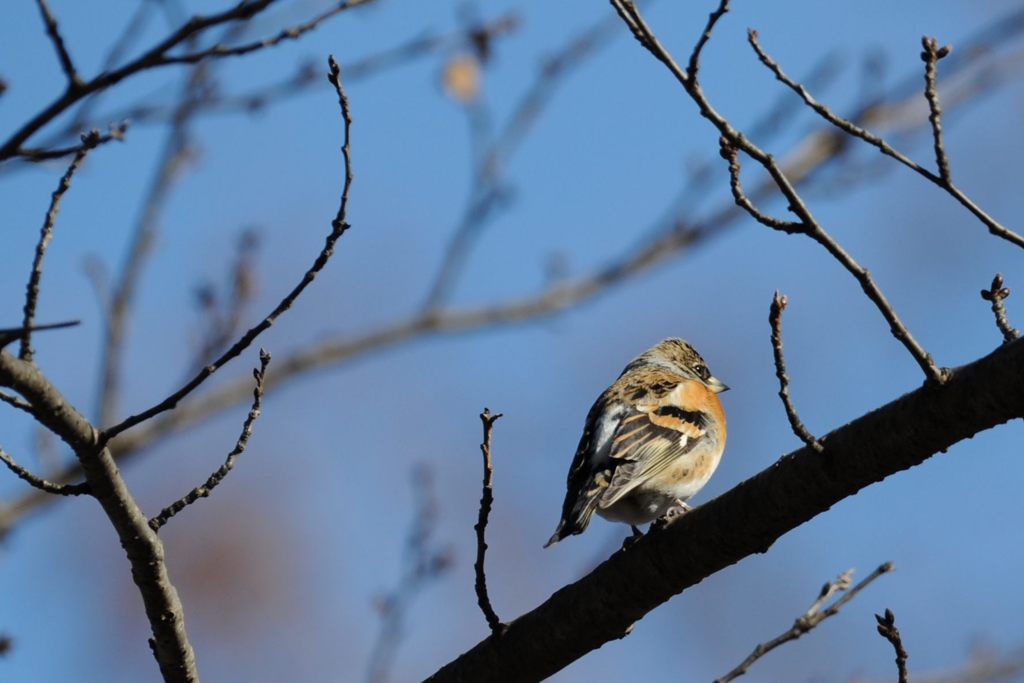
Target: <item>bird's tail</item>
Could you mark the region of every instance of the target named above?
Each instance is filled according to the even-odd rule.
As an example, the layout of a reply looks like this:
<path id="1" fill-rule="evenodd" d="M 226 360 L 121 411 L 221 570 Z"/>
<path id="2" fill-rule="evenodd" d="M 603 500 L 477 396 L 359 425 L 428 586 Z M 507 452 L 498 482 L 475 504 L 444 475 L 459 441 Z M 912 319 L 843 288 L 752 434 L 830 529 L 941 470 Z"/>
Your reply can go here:
<path id="1" fill-rule="evenodd" d="M 590 523 L 591 518 L 597 507 L 599 495 L 591 495 L 581 494 L 573 500 L 567 499 L 563 508 L 563 515 L 554 533 L 543 547 L 546 548 L 562 540 L 568 536 L 582 533 Z"/>

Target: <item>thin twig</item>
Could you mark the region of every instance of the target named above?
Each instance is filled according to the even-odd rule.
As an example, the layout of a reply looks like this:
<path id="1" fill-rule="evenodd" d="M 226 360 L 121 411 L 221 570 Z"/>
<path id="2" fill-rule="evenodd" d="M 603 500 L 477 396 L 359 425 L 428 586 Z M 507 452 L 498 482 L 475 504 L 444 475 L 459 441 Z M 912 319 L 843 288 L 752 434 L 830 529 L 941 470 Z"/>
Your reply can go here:
<path id="1" fill-rule="evenodd" d="M 36 475 L 16 462 L 4 449 L 0 446 L 0 459 L 15 475 L 35 488 L 50 494 L 65 496 L 74 496 L 91 494 L 91 487 L 85 482 L 78 484 L 61 484 L 52 482 Z"/>
<path id="2" fill-rule="evenodd" d="M 33 325 L 29 327 L 22 326 L 11 328 L 0 328 L 0 349 L 14 341 L 22 339 L 28 334 L 32 332 L 60 329 L 76 326 L 81 322 L 77 320 L 70 320 L 62 322 L 38 325 Z"/>
<path id="3" fill-rule="evenodd" d="M 921 58 L 925 65 L 925 88 L 924 92 L 929 108 L 929 120 L 933 134 L 933 144 L 939 176 L 947 185 L 951 183 L 949 163 L 944 144 L 941 120 L 942 113 L 936 83 L 938 61 L 947 56 L 952 51 L 952 45 L 947 45 L 939 48 L 937 38 L 925 36 L 922 39 L 922 48 Z"/>
<path id="4" fill-rule="evenodd" d="M 477 523 L 474 527 L 476 534 L 476 559 L 474 564 L 475 580 L 475 588 L 479 606 L 484 615 L 493 637 L 499 637 L 505 627 L 491 605 L 487 590 L 484 562 L 487 546 L 485 539 L 485 532 L 493 501 L 493 492 L 492 483 L 493 467 L 491 455 L 491 440 L 493 425 L 503 414 L 499 413 L 493 414 L 485 407 L 480 416 L 483 427 L 483 440 L 480 446 L 483 459 L 483 477 L 482 492 Z"/>
<path id="5" fill-rule="evenodd" d="M 1002 225 L 977 205 L 950 180 L 947 169 L 945 177 L 941 175 L 942 161 L 945 157 L 945 151 L 941 143 L 941 129 L 936 133 L 935 122 L 932 122 L 933 135 L 937 135 L 936 150 L 939 161 L 940 174 L 934 173 L 896 149 L 881 137 L 840 116 L 814 98 L 804 86 L 796 82 L 785 73 L 780 66 L 760 45 L 757 31 L 750 29 L 748 33 L 748 40 L 762 63 L 774 74 L 777 79 L 795 92 L 815 112 L 824 119 L 844 132 L 875 147 L 882 153 L 894 159 L 945 190 L 988 228 L 989 232 L 1020 247 L 1024 247 L 1024 237 Z M 935 106 L 939 105 L 935 94 Z M 931 117 L 936 117 L 933 110 Z"/>
<path id="6" fill-rule="evenodd" d="M 19 397 L 0 391 L 0 401 L 29 414 L 35 416 L 34 409 L 30 403 Z"/>
<path id="7" fill-rule="evenodd" d="M 983 299 L 990 302 L 998 329 L 1002 332 L 1005 344 L 1013 341 L 1021 336 L 1021 332 L 1010 325 L 1007 316 L 1004 301 L 1011 294 L 1011 290 L 1003 286 L 1003 279 L 1001 273 L 996 273 L 989 290 L 981 290 L 980 294 Z"/>
<path id="8" fill-rule="evenodd" d="M 62 37 L 59 31 L 57 22 L 45 0 L 36 0 L 45 24 L 47 33 L 56 51 L 62 67 L 68 81 L 68 89 L 75 89 L 81 87 L 82 83 Z"/>
<path id="9" fill-rule="evenodd" d="M 217 359 L 205 367 L 194 377 L 178 390 L 159 403 L 104 430 L 101 434 L 101 442 L 106 443 L 119 434 L 132 427 L 174 407 L 220 368 L 244 351 L 260 334 L 273 325 L 277 318 L 288 309 L 333 256 L 335 243 L 350 226 L 346 221 L 349 193 L 353 177 L 349 144 L 351 119 L 347 98 L 340 77 L 340 68 L 332 55 L 329 59 L 330 72 L 327 79 L 334 85 L 337 92 L 343 120 L 344 140 L 342 151 L 344 162 L 344 180 L 338 212 L 332 222 L 332 229 L 326 238 L 325 245 L 300 281 L 281 301 L 267 317 L 250 329 L 229 349 Z"/>
<path id="10" fill-rule="evenodd" d="M 699 60 L 705 46 L 710 39 L 714 28 L 719 20 L 730 10 L 730 0 L 721 0 L 719 6 L 710 13 L 704 29 L 691 53 L 686 70 L 686 75 L 690 81 L 696 83 L 698 78 Z M 639 24 L 649 35 L 653 35 L 637 10 L 636 15 Z"/>
<path id="11" fill-rule="evenodd" d="M 775 218 L 759 210 L 753 202 L 745 193 L 742 187 L 739 161 L 737 148 L 729 143 L 724 136 L 719 139 L 721 157 L 727 161 L 730 175 L 730 188 L 736 204 L 761 223 L 774 229 L 791 234 L 802 234 L 807 232 L 803 223 Z"/>
<path id="12" fill-rule="evenodd" d="M 203 50 L 182 55 L 161 57 L 159 65 L 190 63 L 196 63 L 209 58 L 219 58 L 245 55 L 258 50 L 277 45 L 288 40 L 295 40 L 315 29 L 323 22 L 349 9 L 372 2 L 374 0 L 346 0 L 310 19 L 305 22 L 283 29 L 271 37 L 236 46 L 230 47 L 218 44 Z"/>
<path id="13" fill-rule="evenodd" d="M 772 640 L 757 645 L 750 655 L 735 668 L 720 678 L 716 679 L 714 683 L 727 683 L 745 674 L 752 664 L 769 652 L 786 643 L 797 639 L 814 628 L 826 619 L 834 615 L 868 585 L 880 576 L 892 570 L 893 566 L 891 562 L 886 562 L 880 566 L 858 584 L 850 588 L 853 570 L 848 570 L 823 586 L 818 596 L 806 612 L 795 620 L 792 627 Z M 845 591 L 843 595 L 823 611 L 824 604 L 836 594 Z"/>
<path id="14" fill-rule="evenodd" d="M 82 136 L 82 147 L 76 153 L 52 195 L 36 247 L 32 268 L 26 288 L 26 297 L 23 309 L 23 327 L 26 331 L 20 342 L 19 358 L 31 363 L 34 354 L 31 343 L 31 336 L 39 294 L 39 284 L 42 276 L 44 256 L 50 241 L 61 200 L 68 189 L 72 178 L 90 150 L 100 143 L 101 135 L 96 129 Z"/>
<path id="15" fill-rule="evenodd" d="M 906 665 L 908 655 L 903 645 L 899 631 L 895 624 L 895 618 L 893 612 L 887 608 L 884 613 L 885 616 L 876 614 L 875 617 L 878 623 L 877 627 L 878 633 L 888 640 L 894 648 L 895 653 L 895 657 L 898 673 L 898 683 L 907 683 L 908 677 Z"/>
<path id="16" fill-rule="evenodd" d="M 19 155 L 27 161 L 39 162 L 62 158 L 79 152 L 86 148 L 86 142 L 81 144 L 49 149 L 43 148 L 23 148 L 19 149 Z M 112 124 L 109 128 L 109 132 L 99 136 L 97 143 L 91 146 L 96 146 L 113 140 L 122 141 L 129 125 L 126 120 L 118 124 Z"/>
<path id="17" fill-rule="evenodd" d="M 817 438 L 812 435 L 800 419 L 788 393 L 789 378 L 786 371 L 783 347 L 781 317 L 788 303 L 787 297 L 776 291 L 770 309 L 769 321 L 771 328 L 771 341 L 773 350 L 776 373 L 780 386 L 778 394 L 783 403 L 788 420 L 795 435 L 799 438 L 809 447 L 819 453 L 823 452 L 824 448 Z"/>
<path id="18" fill-rule="evenodd" d="M 119 36 L 113 40 L 101 64 L 99 72 L 114 70 L 137 40 L 147 33 L 145 29 L 153 7 L 158 4 L 168 9 L 167 2 L 142 1 L 136 4 L 134 11 L 123 27 Z M 98 92 L 81 103 L 65 127 L 61 137 L 95 126 L 88 125 L 88 121 L 92 113 L 102 100 L 103 92 Z M 129 117 L 112 117 L 106 121 L 122 121 Z M 44 145 L 44 147 L 53 147 L 57 143 Z M 170 22 L 176 24 L 181 22 Z"/>
<path id="19" fill-rule="evenodd" d="M 253 391 L 253 402 L 235 445 L 222 464 L 205 482 L 162 510 L 159 514 L 149 520 L 149 526 L 156 532 L 178 513 L 201 498 L 208 497 L 233 468 L 238 458 L 246 449 L 255 421 L 260 416 L 266 369 L 271 359 L 271 354 L 261 348 L 260 353 L 260 367 L 253 370 L 255 385 Z"/>

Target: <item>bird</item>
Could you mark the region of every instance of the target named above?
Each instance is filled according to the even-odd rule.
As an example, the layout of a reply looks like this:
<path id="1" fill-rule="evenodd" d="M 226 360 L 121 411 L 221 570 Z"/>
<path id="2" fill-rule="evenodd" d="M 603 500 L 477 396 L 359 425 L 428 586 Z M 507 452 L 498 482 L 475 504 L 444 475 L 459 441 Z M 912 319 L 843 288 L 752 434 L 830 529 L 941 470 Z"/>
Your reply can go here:
<path id="1" fill-rule="evenodd" d="M 598 398 L 590 410 L 567 479 L 567 490 L 559 524 L 544 548 L 585 530 L 595 512 L 605 519 L 631 524 L 635 538 L 641 534 L 637 525 L 673 517 L 690 509 L 686 502 L 707 483 L 720 462 L 727 436 L 725 415 L 718 394 L 730 388 L 712 375 L 701 355 L 684 339 L 670 336 L 631 360 L 617 379 Z"/>

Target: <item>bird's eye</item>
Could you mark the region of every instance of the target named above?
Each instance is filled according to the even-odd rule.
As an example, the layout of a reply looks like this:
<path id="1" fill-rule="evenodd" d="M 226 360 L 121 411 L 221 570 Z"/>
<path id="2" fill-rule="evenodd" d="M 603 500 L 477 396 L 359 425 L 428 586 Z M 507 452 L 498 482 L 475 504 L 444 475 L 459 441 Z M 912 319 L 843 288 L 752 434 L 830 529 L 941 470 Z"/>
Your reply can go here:
<path id="1" fill-rule="evenodd" d="M 695 369 L 697 373 L 702 379 L 706 379 L 710 377 L 710 373 L 706 365 L 698 365 Z"/>

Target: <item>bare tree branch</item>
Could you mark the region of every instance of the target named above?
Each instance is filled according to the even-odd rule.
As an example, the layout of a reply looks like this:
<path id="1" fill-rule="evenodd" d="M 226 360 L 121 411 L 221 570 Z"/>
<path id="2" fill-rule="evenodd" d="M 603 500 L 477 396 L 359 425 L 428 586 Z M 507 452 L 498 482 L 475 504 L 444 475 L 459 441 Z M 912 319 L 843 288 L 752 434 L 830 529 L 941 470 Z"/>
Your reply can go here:
<path id="1" fill-rule="evenodd" d="M 0 401 L 29 414 L 35 416 L 34 410 L 31 404 L 17 396 L 11 395 L 4 392 L 0 392 Z"/>
<path id="2" fill-rule="evenodd" d="M 90 94 L 107 88 L 139 72 L 164 65 L 167 52 L 183 42 L 215 26 L 248 19 L 264 11 L 275 0 L 240 0 L 232 8 L 210 15 L 194 16 L 156 45 L 139 57 L 120 68 L 106 71 L 73 89 L 69 89 L 26 123 L 0 145 L 0 162 L 18 156 L 22 144 L 33 134 L 78 101 Z"/>
<path id="3" fill-rule="evenodd" d="M 57 22 L 45 0 L 36 0 L 45 24 L 48 36 L 53 44 L 68 82 L 68 89 L 72 90 L 81 87 L 82 83 L 66 47 L 64 40 L 59 31 Z"/>
<path id="4" fill-rule="evenodd" d="M 717 22 L 729 10 L 729 0 L 720 0 L 719 6 L 710 16 L 704 32 L 695 45 L 685 72 L 657 39 L 632 0 L 610 0 L 620 16 L 631 29 L 638 42 L 667 67 L 698 107 L 700 113 L 716 127 L 724 140 L 725 147 L 743 151 L 764 168 L 788 203 L 788 209 L 797 216 L 801 225 L 801 232 L 820 244 L 857 280 L 865 294 L 875 305 L 888 323 L 893 336 L 905 347 L 931 382 L 941 384 L 945 378 L 944 373 L 908 330 L 871 276 L 819 223 L 773 156 L 764 151 L 739 131 L 715 109 L 707 99 L 697 78 L 700 54 Z M 730 171 L 739 160 L 728 151 L 722 154 L 730 160 Z M 764 224 L 778 230 L 787 230 L 772 219 Z M 752 215 L 757 221 L 767 217 L 755 211 Z"/>
<path id="5" fill-rule="evenodd" d="M 907 683 L 908 677 L 906 663 L 908 656 L 903 644 L 899 631 L 895 624 L 895 618 L 893 612 L 887 608 L 884 613 L 884 616 L 876 614 L 877 627 L 878 633 L 891 643 L 895 652 L 895 658 L 898 674 L 898 683 Z"/>
<path id="6" fill-rule="evenodd" d="M 1002 332 L 1004 339 L 1003 343 L 1010 343 L 1021 336 L 1020 331 L 1010 325 L 1005 308 L 1004 300 L 1009 297 L 1011 290 L 1003 286 L 1002 274 L 996 273 L 989 290 L 981 290 L 980 294 L 983 299 L 990 302 L 998 329 Z"/>
<path id="7" fill-rule="evenodd" d="M 82 137 L 82 146 L 73 159 L 52 195 L 50 205 L 45 217 L 35 251 L 35 255 L 26 290 L 26 297 L 23 309 L 23 321 L 22 326 L 26 333 L 21 337 L 19 358 L 32 363 L 34 353 L 31 343 L 31 337 L 39 293 L 39 284 L 42 276 L 44 256 L 50 241 L 61 200 L 70 186 L 72 177 L 90 150 L 100 143 L 100 133 L 94 130 Z"/>
<path id="8" fill-rule="evenodd" d="M 923 50 L 921 57 L 925 64 L 925 89 L 924 93 L 929 107 L 929 120 L 933 134 L 933 144 L 939 176 L 946 185 L 951 184 L 949 163 L 944 144 L 941 120 L 942 111 L 936 84 L 938 61 L 950 54 L 953 46 L 949 45 L 939 48 L 937 39 L 925 35 L 922 39 Z"/>
<path id="9" fill-rule="evenodd" d="M 261 110 L 273 103 L 302 94 L 320 85 L 318 66 L 309 62 L 302 62 L 293 74 L 280 80 L 238 93 L 226 93 L 218 89 L 205 89 L 201 98 L 195 98 L 193 118 L 215 114 L 250 113 Z M 428 33 L 347 63 L 346 68 L 346 80 L 349 84 L 378 74 L 387 69 L 397 67 L 423 56 L 443 51 L 466 41 L 466 29 L 456 31 Z M 96 120 L 113 121 L 131 120 L 133 126 L 174 122 L 181 103 L 152 102 L 148 97 L 117 109 L 113 113 L 95 116 Z M 33 161 L 28 153 L 43 154 L 88 125 L 100 93 L 96 93 L 82 103 L 73 120 L 49 137 L 40 149 L 21 149 L 24 160 Z M 493 38 L 512 32 L 518 25 L 518 17 L 514 14 L 506 14 L 473 27 L 474 31 Z M 8 165 L 0 167 L 1 171 L 19 167 Z"/>
<path id="10" fill-rule="evenodd" d="M 73 485 L 54 483 L 36 475 L 16 462 L 4 449 L 0 446 L 0 459 L 15 475 L 35 488 L 49 494 L 64 496 L 76 496 L 92 493 L 88 482 Z"/>
<path id="11" fill-rule="evenodd" d="M 730 177 L 730 188 L 737 205 L 744 210 L 757 221 L 768 227 L 790 234 L 806 234 L 806 228 L 801 222 L 788 221 L 771 216 L 761 211 L 745 193 L 742 186 L 738 149 L 734 146 L 723 136 L 719 138 L 720 150 L 720 156 L 727 161 Z"/>
<path id="12" fill-rule="evenodd" d="M 771 328 L 771 339 L 773 350 L 776 374 L 780 384 L 779 396 L 783 403 L 788 420 L 795 435 L 809 447 L 821 454 L 824 449 L 822 445 L 809 431 L 800 419 L 788 393 L 789 378 L 786 371 L 782 337 L 781 322 L 782 313 L 788 304 L 788 298 L 776 291 L 770 309 L 769 321 Z"/>
<path id="13" fill-rule="evenodd" d="M 758 160 L 773 177 L 781 190 L 790 200 L 790 207 L 802 220 L 797 223 L 788 223 L 762 214 L 744 197 L 738 179 L 731 183 L 739 205 L 747 210 L 754 219 L 771 228 L 789 233 L 804 234 L 823 246 L 858 282 L 865 294 L 869 298 L 889 324 L 892 335 L 906 348 L 930 381 L 940 383 L 944 381 L 944 371 L 937 366 L 931 356 L 920 344 L 901 320 L 893 307 L 872 277 L 869 271 L 857 262 L 824 228 L 813 216 L 773 158 L 758 149 L 762 156 Z M 728 160 L 731 177 L 739 178 L 738 148 L 723 136 L 722 141 L 722 157 Z M 737 139 L 748 141 L 742 134 L 736 132 Z"/>
<path id="14" fill-rule="evenodd" d="M 159 65 L 171 64 L 196 63 L 209 58 L 219 58 L 233 56 L 241 56 L 262 49 L 275 46 L 285 41 L 298 39 L 303 35 L 315 29 L 323 22 L 351 8 L 372 2 L 374 0 L 345 0 L 305 22 L 283 29 L 274 36 L 245 44 L 231 47 L 218 44 L 206 49 L 178 56 L 166 56 L 160 60 Z"/>
<path id="15" fill-rule="evenodd" d="M 159 514 L 149 520 L 149 526 L 156 532 L 178 513 L 201 498 L 208 497 L 233 468 L 238 457 L 244 452 L 252 432 L 255 421 L 260 415 L 266 369 L 271 359 L 271 354 L 261 348 L 260 353 L 260 367 L 253 370 L 255 385 L 253 392 L 253 402 L 235 445 L 221 466 L 205 482 L 162 510 Z"/>
<path id="16" fill-rule="evenodd" d="M 1024 416 L 1024 341 L 1017 340 L 970 364 L 953 370 L 945 384 L 923 386 L 830 432 L 823 440 L 830 445 L 828 459 L 803 446 L 721 496 L 692 510 L 664 529 L 644 536 L 626 550 L 618 552 L 579 581 L 562 588 L 537 608 L 511 621 L 500 639 L 488 637 L 438 671 L 429 681 L 471 681 L 542 680 L 606 642 L 622 637 L 633 624 L 659 605 L 716 572 L 753 554 L 766 552 L 778 538 L 864 488 L 918 464 L 973 434 Z"/>
<path id="17" fill-rule="evenodd" d="M 947 160 L 945 176 L 941 175 L 945 153 L 941 138 L 941 127 L 936 128 L 939 116 L 933 108 L 930 118 L 935 138 L 936 152 L 940 167 L 940 175 L 933 173 L 890 145 L 885 140 L 835 113 L 812 97 L 805 87 L 792 80 L 760 45 L 757 32 L 751 29 L 748 33 L 748 40 L 762 62 L 776 77 L 781 82 L 796 92 L 810 108 L 827 121 L 849 135 L 862 140 L 875 147 L 882 153 L 896 160 L 943 189 L 988 227 L 990 233 L 1020 247 L 1024 247 L 1024 237 L 1002 225 L 977 205 L 950 180 Z M 926 82 L 934 87 L 934 73 L 929 81 L 926 68 Z M 936 107 L 938 100 L 932 86 Z M 950 47 L 944 49 L 948 55 Z"/>
<path id="18" fill-rule="evenodd" d="M 752 664 L 769 652 L 786 643 L 798 639 L 826 619 L 834 615 L 848 602 L 869 584 L 883 574 L 893 570 L 892 562 L 886 562 L 851 589 L 853 569 L 848 570 L 823 586 L 817 598 L 807 611 L 795 620 L 792 627 L 773 639 L 757 645 L 751 654 L 742 662 L 728 673 L 714 681 L 714 683 L 727 683 L 745 674 Z M 844 591 L 848 591 L 826 609 L 822 610 L 823 605 L 836 594 Z"/>
<path id="19" fill-rule="evenodd" d="M 349 192 L 353 178 L 349 144 L 349 135 L 351 123 L 347 98 L 340 77 L 340 68 L 332 56 L 329 60 L 330 72 L 327 79 L 335 86 L 338 95 L 344 124 L 344 142 L 342 148 L 344 163 L 344 180 L 338 212 L 332 223 L 332 229 L 326 238 L 324 247 L 298 284 L 288 293 L 268 316 L 249 330 L 229 349 L 202 370 L 183 386 L 158 404 L 131 416 L 117 424 L 103 430 L 100 438 L 104 444 L 122 432 L 176 406 L 186 396 L 198 387 L 221 367 L 237 356 L 255 340 L 260 334 L 273 325 L 277 318 L 289 308 L 327 263 L 333 254 L 335 243 L 350 226 L 346 221 Z"/>
<path id="20" fill-rule="evenodd" d="M 483 459 L 483 475 L 482 494 L 477 523 L 474 527 L 476 534 L 476 560 L 474 564 L 475 580 L 475 589 L 479 606 L 494 637 L 499 637 L 505 627 L 491 605 L 487 589 L 484 563 L 487 546 L 485 539 L 485 532 L 493 501 L 493 489 L 492 485 L 493 467 L 491 456 L 491 437 L 494 423 L 501 417 L 502 413 L 491 414 L 486 407 L 480 416 L 483 426 L 483 439 L 480 448 Z"/>
<path id="21" fill-rule="evenodd" d="M 145 26 L 151 14 L 151 10 L 156 4 L 168 9 L 167 3 L 162 0 L 145 0 L 138 3 L 118 37 L 111 44 L 103 60 L 100 70 L 106 72 L 114 69 L 138 38 L 144 35 Z M 62 140 L 73 135 L 77 135 L 79 131 L 98 127 L 87 123 L 94 109 L 102 100 L 104 91 L 99 91 L 84 100 L 76 110 L 60 136 Z M 127 117 L 113 117 L 104 121 L 125 121 Z M 52 148 L 60 143 L 54 142 L 49 144 L 44 144 L 43 148 Z M 0 166 L 0 171 L 12 168 L 11 164 Z M 23 157 L 28 150 L 22 148 Z M 175 25 L 181 22 L 169 22 Z M 31 157 L 25 160 L 32 161 Z"/>
<path id="22" fill-rule="evenodd" d="M 0 349 L 15 341 L 21 339 L 32 332 L 43 331 L 67 328 L 79 325 L 81 321 L 75 320 L 39 325 L 32 325 L 28 327 L 22 326 L 11 328 L 0 328 Z"/>
<path id="23" fill-rule="evenodd" d="M 79 153 L 84 149 L 89 149 L 89 143 L 84 142 L 77 145 L 49 149 L 41 148 L 20 148 L 19 153 L 26 161 L 39 162 L 52 160 Z M 128 122 L 124 122 L 111 125 L 108 133 L 100 135 L 93 147 L 114 140 L 123 141 L 124 135 L 128 128 Z"/>
<path id="24" fill-rule="evenodd" d="M 246 54 L 261 48 L 274 46 L 293 36 L 287 34 L 294 32 L 304 33 L 318 25 L 320 21 L 350 8 L 366 4 L 373 0 L 352 0 L 341 4 L 321 16 L 272 38 L 257 43 L 229 48 L 217 45 L 206 50 L 184 55 L 172 56 L 167 53 L 192 37 L 203 33 L 212 27 L 249 19 L 267 9 L 276 0 L 240 0 L 231 8 L 214 14 L 193 16 L 163 40 L 139 57 L 118 68 L 106 71 L 72 89 L 66 91 L 49 105 L 24 124 L 0 145 L 0 162 L 21 155 L 21 147 L 29 137 L 84 97 L 109 87 L 139 72 L 174 64 L 196 62 L 204 59 Z"/>
<path id="25" fill-rule="evenodd" d="M 100 442 L 99 433 L 41 373 L 35 365 L 19 359 L 0 349 L 0 385 L 12 388 L 23 396 L 37 409 L 40 422 L 60 437 L 72 448 L 80 462 L 92 494 L 99 502 L 115 530 L 131 565 L 132 576 L 141 594 L 152 633 L 150 644 L 165 681 L 176 683 L 195 683 L 198 679 L 194 653 L 185 629 L 182 605 L 167 572 L 163 545 L 126 485 L 109 449 Z"/>

